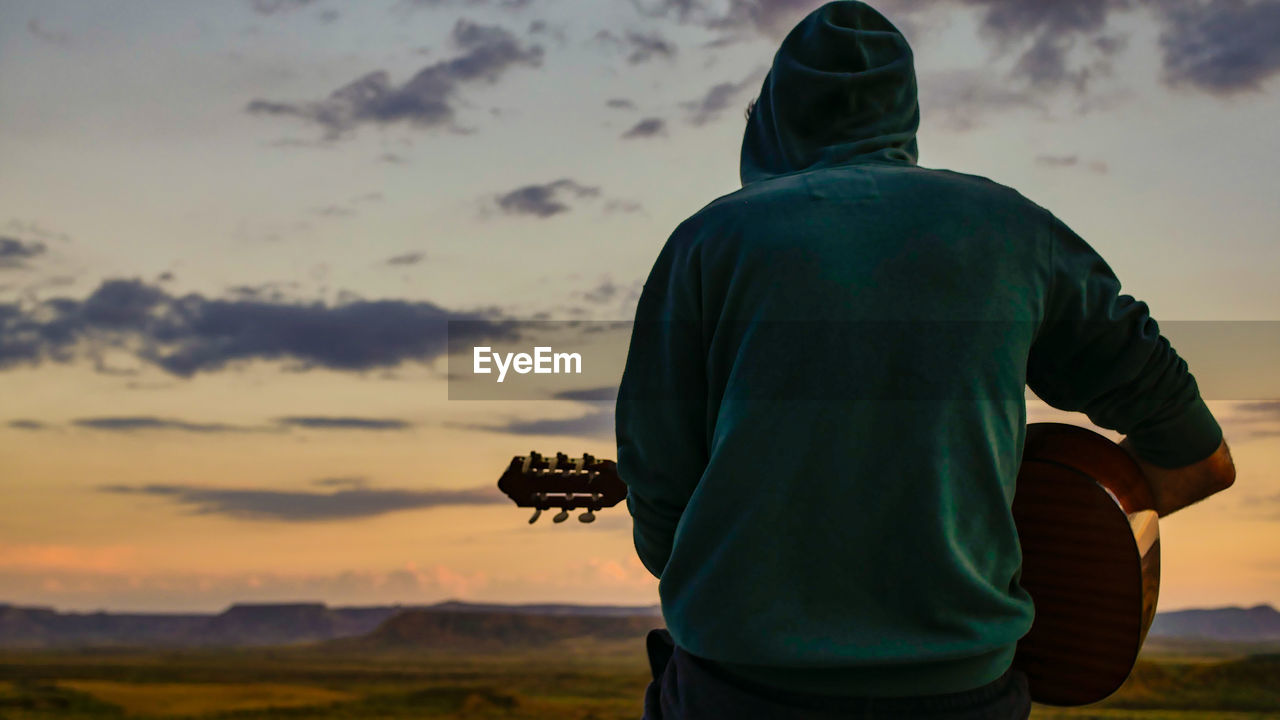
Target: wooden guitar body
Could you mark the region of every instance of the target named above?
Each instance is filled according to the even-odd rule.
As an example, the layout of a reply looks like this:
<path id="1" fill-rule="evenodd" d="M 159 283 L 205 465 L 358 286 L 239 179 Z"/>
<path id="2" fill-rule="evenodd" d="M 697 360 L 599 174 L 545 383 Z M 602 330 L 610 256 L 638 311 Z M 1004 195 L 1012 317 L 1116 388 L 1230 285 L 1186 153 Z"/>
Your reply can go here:
<path id="1" fill-rule="evenodd" d="M 1120 687 L 1132 669 L 1157 607 L 1160 561 L 1158 527 L 1152 496 L 1142 471 L 1121 447 L 1093 431 L 1063 423 L 1030 423 L 1012 509 L 1024 555 L 1020 583 L 1036 604 L 1032 629 L 1019 643 L 1014 665 L 1028 674 L 1032 700 L 1052 705 L 1082 705 L 1103 699 Z"/>

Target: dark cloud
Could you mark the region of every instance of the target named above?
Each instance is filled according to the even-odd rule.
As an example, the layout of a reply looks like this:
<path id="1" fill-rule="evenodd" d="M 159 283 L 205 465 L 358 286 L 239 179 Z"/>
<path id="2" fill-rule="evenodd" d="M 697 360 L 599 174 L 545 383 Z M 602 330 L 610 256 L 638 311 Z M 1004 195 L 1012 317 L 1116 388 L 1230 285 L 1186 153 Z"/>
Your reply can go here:
<path id="1" fill-rule="evenodd" d="M 701 125 L 718 118 L 723 111 L 737 102 L 744 92 L 758 90 L 768 70 L 761 67 L 739 82 L 722 82 L 714 85 L 706 91 L 702 97 L 696 100 L 682 103 L 691 113 L 690 122 L 695 125 Z"/>
<path id="2" fill-rule="evenodd" d="M 617 395 L 618 386 L 604 386 L 602 387 L 563 391 L 555 394 L 556 399 L 584 402 L 615 402 Z"/>
<path id="3" fill-rule="evenodd" d="M 70 421 L 73 426 L 97 430 L 117 432 L 133 432 L 157 430 L 199 433 L 278 432 L 293 428 L 317 429 L 382 430 L 392 431 L 410 429 L 414 425 L 407 421 L 391 418 L 374 418 L 331 416 L 287 416 L 274 419 L 274 425 L 238 425 L 223 423 L 202 423 L 185 420 L 146 415 L 110 416 L 79 418 Z M 48 427 L 44 424 L 15 426 L 14 423 L 36 421 L 11 421 L 11 426 L 32 429 Z"/>
<path id="4" fill-rule="evenodd" d="M 1116 14 L 1142 12 L 1145 21 L 1159 25 L 1164 82 L 1172 86 L 1183 86 L 1222 96 L 1262 89 L 1263 83 L 1280 72 L 1280 0 L 1074 0 L 1070 2 L 1033 2 L 1026 0 L 937 0 L 927 3 L 910 0 L 882 0 L 872 3 L 914 40 L 917 29 L 944 25 L 955 12 L 975 12 L 980 35 L 994 51 L 986 65 L 972 68 L 921 69 L 922 100 L 942 113 L 951 129 L 963 130 L 978 126 L 986 113 L 1018 108 L 1044 110 L 1047 99 L 1065 94 L 1076 100 L 1075 112 L 1082 114 L 1113 105 L 1119 96 L 1094 92 L 1095 82 L 1113 75 L 1118 56 L 1128 47 L 1128 35 L 1110 26 Z M 640 15 L 697 25 L 722 34 L 726 44 L 744 32 L 778 42 L 817 4 L 801 0 L 699 0 L 631 0 Z M 948 81 L 969 72 L 983 77 L 958 87 Z M 996 60 L 1011 60 L 1004 72 L 995 70 Z M 1101 163 L 1089 168 L 1104 173 Z M 930 82 L 935 73 L 945 77 Z"/>
<path id="5" fill-rule="evenodd" d="M 73 425 L 92 429 L 125 432 L 132 432 L 142 430 L 175 430 L 187 432 L 203 433 L 251 432 L 265 430 L 261 427 L 239 426 L 221 423 L 195 423 L 181 420 L 148 416 L 110 416 L 104 417 L 78 418 L 72 421 Z"/>
<path id="6" fill-rule="evenodd" d="M 425 257 L 425 254 L 421 252 L 411 252 L 390 257 L 385 262 L 390 265 L 412 265 L 420 263 Z"/>
<path id="7" fill-rule="evenodd" d="M 542 218 L 569 211 L 570 207 L 556 198 L 562 192 L 570 192 L 579 197 L 594 196 L 599 195 L 599 188 L 594 186 L 584 186 L 566 177 L 544 184 L 530 184 L 496 196 L 496 204 L 504 213 L 516 215 L 531 215 Z"/>
<path id="8" fill-rule="evenodd" d="M 523 47 L 511 33 L 500 27 L 479 24 L 460 18 L 452 29 L 451 40 L 463 52 L 456 57 L 427 66 L 401 85 L 392 85 L 388 72 L 380 70 L 371 72 L 332 92 L 328 98 L 320 101 L 296 103 L 256 99 L 248 104 L 247 111 L 257 114 L 295 116 L 319 125 L 328 139 L 336 139 L 362 124 L 385 125 L 403 122 L 419 127 L 452 126 L 454 111 L 452 103 L 460 86 L 480 82 L 494 83 L 508 70 L 517 66 L 540 67 L 544 50 L 538 45 Z M 454 126 L 455 131 L 468 132 Z"/>
<path id="9" fill-rule="evenodd" d="M 254 12 L 259 14 L 268 16 L 288 12 L 306 7 L 314 4 L 315 0 L 251 0 L 251 6 Z"/>
<path id="10" fill-rule="evenodd" d="M 12 219 L 6 224 L 6 228 L 18 234 L 45 240 L 61 242 L 68 242 L 72 239 L 67 233 L 51 230 L 35 222 L 27 222 L 16 219 Z"/>
<path id="11" fill-rule="evenodd" d="M 341 217 L 353 215 L 355 210 L 351 208 L 335 204 L 329 204 L 315 209 L 314 213 L 320 216 L 327 217 Z"/>
<path id="12" fill-rule="evenodd" d="M 301 522 L 352 519 L 377 516 L 398 511 L 446 506 L 496 504 L 510 501 L 496 487 L 484 486 L 460 490 L 413 490 L 354 487 L 327 492 L 289 491 L 253 488 L 223 488 L 168 484 L 149 484 L 138 486 L 116 485 L 99 486 L 101 492 L 159 497 L 189 508 L 194 515 L 220 515 L 239 519 Z"/>
<path id="13" fill-rule="evenodd" d="M 555 41 L 558 46 L 563 47 L 567 46 L 568 42 L 568 38 L 565 24 L 553 25 L 544 20 L 535 20 L 530 22 L 527 31 L 528 34 L 545 36 Z"/>
<path id="14" fill-rule="evenodd" d="M 657 33 L 646 34 L 628 30 L 621 38 L 609 29 L 602 29 L 596 33 L 595 37 L 597 41 L 616 46 L 630 53 L 627 58 L 627 62 L 632 65 L 641 64 L 659 56 L 671 60 L 677 55 L 678 50 L 677 46 Z"/>
<path id="15" fill-rule="evenodd" d="M 403 430 L 412 427 L 412 423 L 403 420 L 391 418 L 334 417 L 322 416 L 291 416 L 278 418 L 276 422 L 282 425 L 312 429 L 338 429 L 383 430 Z"/>
<path id="16" fill-rule="evenodd" d="M 1232 403 L 1229 413 L 1219 415 L 1220 423 L 1227 429 L 1228 441 L 1238 431 L 1251 437 L 1258 438 L 1280 436 L 1280 400 L 1261 400 L 1255 401 Z"/>
<path id="17" fill-rule="evenodd" d="M 402 164 L 406 162 L 406 159 L 401 155 L 393 153 L 384 153 L 377 158 L 381 162 L 392 164 Z"/>
<path id="18" fill-rule="evenodd" d="M 606 103 L 607 107 L 618 109 L 635 109 L 636 105 L 631 100 L 623 98 L 611 98 Z"/>
<path id="19" fill-rule="evenodd" d="M 1049 155 L 1038 155 L 1035 159 L 1036 164 L 1052 167 L 1073 167 L 1079 164 L 1079 159 L 1077 155 L 1065 155 L 1061 156 Z"/>
<path id="20" fill-rule="evenodd" d="M 1253 401 L 1236 404 L 1235 409 L 1258 417 L 1266 417 L 1270 419 L 1280 420 L 1280 400 L 1267 400 L 1265 401 Z"/>
<path id="21" fill-rule="evenodd" d="M 1071 168 L 1080 167 L 1099 174 L 1106 174 L 1109 170 L 1108 163 L 1101 161 L 1093 161 L 1085 162 L 1077 154 L 1063 155 L 1054 155 L 1042 154 L 1035 157 L 1036 164 L 1054 168 Z"/>
<path id="22" fill-rule="evenodd" d="M 66 33 L 51 30 L 43 26 L 37 18 L 30 18 L 26 26 L 29 33 L 40 40 L 55 45 L 66 46 L 70 44 L 70 38 Z"/>
<path id="23" fill-rule="evenodd" d="M 454 313 L 429 302 L 348 299 L 333 305 L 259 297 L 215 299 L 192 293 L 180 297 L 136 279 L 106 280 L 84 300 L 62 297 L 45 300 L 27 309 L 15 303 L 0 303 L 0 369 L 47 360 L 70 363 L 81 344 L 94 348 L 110 345 L 127 349 L 140 359 L 178 377 L 221 370 L 241 360 L 293 360 L 296 364 L 288 369 L 297 371 L 320 367 L 351 372 L 393 367 L 407 361 L 430 362 L 447 352 L 449 321 L 467 321 L 464 330 L 479 339 L 512 339 L 517 335 L 512 324 L 491 311 Z"/>
<path id="24" fill-rule="evenodd" d="M 514 420 L 498 425 L 476 425 L 466 426 L 470 429 L 506 434 L 526 436 L 530 435 L 565 436 L 596 439 L 614 437 L 614 411 L 608 410 L 588 413 L 577 417 L 567 418 L 551 418 L 528 420 Z"/>
<path id="25" fill-rule="evenodd" d="M 14 419 L 7 423 L 8 426 L 16 429 L 35 430 L 45 429 L 49 426 L 39 421 L 27 419 Z"/>
<path id="26" fill-rule="evenodd" d="M 643 207 L 639 202 L 618 198 L 614 198 L 606 201 L 604 208 L 606 213 L 622 212 L 626 213 L 642 211 Z"/>
<path id="27" fill-rule="evenodd" d="M 621 289 L 619 286 L 610 279 L 606 278 L 598 285 L 582 293 L 583 298 L 592 303 L 598 304 L 607 302 L 617 297 Z"/>
<path id="28" fill-rule="evenodd" d="M 16 269 L 28 267 L 26 261 L 45 253 L 47 249 L 45 245 L 38 241 L 25 242 L 15 238 L 0 235 L 0 269 Z"/>
<path id="29" fill-rule="evenodd" d="M 368 483 L 368 479 L 362 476 L 352 476 L 348 477 L 330 477 L 317 479 L 311 482 L 314 485 L 325 487 L 352 487 L 354 488 L 367 487 Z"/>
<path id="30" fill-rule="evenodd" d="M 1165 26 L 1160 38 L 1166 82 L 1174 86 L 1187 85 L 1212 94 L 1225 96 L 1246 91 L 1261 91 L 1263 82 L 1280 72 L 1280 1 L 1211 0 L 1204 2 L 1185 0 L 1165 0 L 1151 3 L 1165 18 Z"/>
<path id="31" fill-rule="evenodd" d="M 405 4 L 412 8 L 423 8 L 452 6 L 464 4 L 468 6 L 482 6 L 491 5 L 506 9 L 517 10 L 531 5 L 533 0 L 404 0 Z"/>
<path id="32" fill-rule="evenodd" d="M 620 136 L 625 139 L 636 138 L 652 137 L 666 134 L 664 120 L 656 117 L 649 117 L 641 120 L 634 126 Z"/>

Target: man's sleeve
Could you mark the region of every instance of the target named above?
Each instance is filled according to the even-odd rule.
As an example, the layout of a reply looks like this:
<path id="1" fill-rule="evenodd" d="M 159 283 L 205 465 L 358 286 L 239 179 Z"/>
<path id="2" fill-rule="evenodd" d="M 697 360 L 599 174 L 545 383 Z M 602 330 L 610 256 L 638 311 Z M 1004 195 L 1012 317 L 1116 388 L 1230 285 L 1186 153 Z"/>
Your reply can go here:
<path id="1" fill-rule="evenodd" d="M 1036 395 L 1055 408 L 1085 413 L 1095 425 L 1127 434 L 1137 455 L 1160 467 L 1181 467 L 1206 458 L 1218 448 L 1224 434 L 1201 397 L 1194 377 L 1159 329 L 1146 304 L 1120 292 L 1120 282 L 1101 256 L 1063 223 L 1049 213 L 1051 281 L 1044 316 L 1029 356 L 1027 382 Z"/>
<path id="2" fill-rule="evenodd" d="M 698 317 L 697 269 L 687 259 L 687 251 L 678 251 L 669 239 L 641 292 L 618 396 L 615 415 L 619 475 L 628 486 L 627 507 L 633 519 L 634 542 L 640 560 L 652 574 L 659 578 L 671 554 L 676 526 L 707 464 L 707 426 L 705 356 Z"/>

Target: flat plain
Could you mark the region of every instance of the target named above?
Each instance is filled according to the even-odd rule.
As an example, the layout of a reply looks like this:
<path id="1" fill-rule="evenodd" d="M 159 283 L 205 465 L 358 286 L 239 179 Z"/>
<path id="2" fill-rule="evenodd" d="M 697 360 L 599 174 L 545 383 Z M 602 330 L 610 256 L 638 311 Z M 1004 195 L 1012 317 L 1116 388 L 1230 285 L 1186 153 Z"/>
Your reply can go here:
<path id="1" fill-rule="evenodd" d="M 649 678 L 642 640 L 628 641 L 576 641 L 538 649 L 507 652 L 468 652 L 360 649 L 333 643 L 275 648 L 154 650 L 138 649 L 0 651 L 0 718 L 11 720 L 142 718 L 151 720 L 366 719 L 400 720 L 410 718 L 636 720 L 641 716 L 641 699 Z M 1149 649 L 1123 688 L 1105 702 L 1082 708 L 1035 707 L 1035 720 L 1132 719 L 1139 720 L 1256 720 L 1280 717 L 1280 655 L 1273 646 L 1182 645 Z"/>

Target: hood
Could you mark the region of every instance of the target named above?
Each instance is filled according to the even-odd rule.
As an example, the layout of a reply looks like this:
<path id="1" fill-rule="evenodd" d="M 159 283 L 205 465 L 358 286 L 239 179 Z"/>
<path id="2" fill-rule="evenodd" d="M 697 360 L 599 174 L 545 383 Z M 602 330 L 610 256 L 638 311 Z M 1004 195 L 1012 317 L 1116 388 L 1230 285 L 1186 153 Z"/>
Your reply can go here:
<path id="1" fill-rule="evenodd" d="M 912 50 L 899 30 L 875 9 L 859 1 L 841 0 L 826 3 L 806 16 L 784 39 L 767 74 L 745 130 L 739 171 L 743 185 L 786 173 L 828 165 L 874 160 L 915 164 L 918 156 L 915 135 L 920 121 Z"/>

